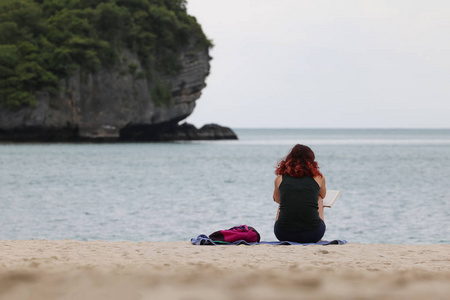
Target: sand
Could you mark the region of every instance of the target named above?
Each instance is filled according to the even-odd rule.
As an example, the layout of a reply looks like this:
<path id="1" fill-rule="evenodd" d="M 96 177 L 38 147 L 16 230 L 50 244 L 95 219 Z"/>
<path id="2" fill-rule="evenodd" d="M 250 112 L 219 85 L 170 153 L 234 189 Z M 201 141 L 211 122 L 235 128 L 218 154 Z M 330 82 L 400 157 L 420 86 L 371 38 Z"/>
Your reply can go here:
<path id="1" fill-rule="evenodd" d="M 23 241 L 0 241 L 0 299 L 210 299 L 450 299 L 450 245 L 401 245 L 355 244 L 320 246 L 274 246 L 268 245 L 246 246 L 194 246 L 187 242 L 116 242 L 94 241 L 85 242 L 68 240 L 53 241 L 41 240 Z"/>

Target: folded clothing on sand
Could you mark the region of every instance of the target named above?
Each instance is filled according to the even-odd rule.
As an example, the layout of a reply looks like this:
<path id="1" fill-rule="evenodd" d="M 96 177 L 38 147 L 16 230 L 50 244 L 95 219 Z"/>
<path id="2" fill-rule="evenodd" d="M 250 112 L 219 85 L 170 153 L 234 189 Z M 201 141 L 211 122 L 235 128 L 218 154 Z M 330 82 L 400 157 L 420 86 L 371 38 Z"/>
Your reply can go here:
<path id="1" fill-rule="evenodd" d="M 202 234 L 195 238 L 190 239 L 193 245 L 258 245 L 262 244 L 275 245 L 340 245 L 348 243 L 344 240 L 321 241 L 314 243 L 299 243 L 287 241 L 278 241 L 268 242 L 264 241 L 252 243 L 247 242 L 243 240 L 237 241 L 231 243 L 223 242 L 219 242 L 211 240 L 208 236 Z"/>

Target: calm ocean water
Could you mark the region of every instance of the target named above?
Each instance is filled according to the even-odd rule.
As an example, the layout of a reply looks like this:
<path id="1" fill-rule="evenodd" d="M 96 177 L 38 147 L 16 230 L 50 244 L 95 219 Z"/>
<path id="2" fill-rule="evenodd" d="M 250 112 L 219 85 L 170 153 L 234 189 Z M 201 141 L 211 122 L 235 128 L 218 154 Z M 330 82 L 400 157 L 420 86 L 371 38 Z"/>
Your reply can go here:
<path id="1" fill-rule="evenodd" d="M 240 141 L 188 142 L 119 144 L 0 144 L 0 239 L 50 239 L 154 241 L 186 241 L 202 233 L 208 234 L 214 231 L 242 224 L 254 226 L 261 234 L 263 240 L 274 240 L 273 225 L 277 207 L 272 198 L 275 165 L 297 142 L 309 145 L 315 153 L 321 169 L 327 180 L 327 189 L 339 189 L 343 194 L 332 208 L 326 208 L 325 215 L 327 226 L 326 239 L 345 239 L 349 242 L 403 244 L 450 243 L 450 130 L 375 130 L 237 129 Z"/>

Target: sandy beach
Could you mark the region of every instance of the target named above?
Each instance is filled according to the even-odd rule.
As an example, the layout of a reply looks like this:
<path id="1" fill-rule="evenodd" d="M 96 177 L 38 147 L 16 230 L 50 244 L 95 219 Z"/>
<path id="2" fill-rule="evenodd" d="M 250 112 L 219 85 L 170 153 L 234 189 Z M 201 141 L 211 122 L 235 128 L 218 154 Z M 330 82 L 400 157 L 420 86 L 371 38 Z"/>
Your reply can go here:
<path id="1" fill-rule="evenodd" d="M 434 299 L 450 299 L 450 245 L 401 245 L 355 244 L 320 246 L 274 246 L 268 245 L 246 246 L 195 246 L 187 242 L 118 242 L 61 240 L 57 241 L 37 240 L 15 241 L 0 241 L 0 299 L 330 299 Z"/>

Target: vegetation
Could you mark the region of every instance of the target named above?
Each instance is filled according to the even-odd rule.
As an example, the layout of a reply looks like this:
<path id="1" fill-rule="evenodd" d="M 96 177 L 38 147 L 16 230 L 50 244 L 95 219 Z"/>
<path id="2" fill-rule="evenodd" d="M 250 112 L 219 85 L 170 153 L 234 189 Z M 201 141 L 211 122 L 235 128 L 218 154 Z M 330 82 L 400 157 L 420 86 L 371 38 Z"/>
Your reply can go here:
<path id="1" fill-rule="evenodd" d="M 184 0 L 1 0 L 0 5 L 0 102 L 5 106 L 13 109 L 36 104 L 34 92 L 44 90 L 53 93 L 57 93 L 60 80 L 79 71 L 87 73 L 110 67 L 119 60 L 121 51 L 126 48 L 137 53 L 141 63 L 148 71 L 153 69 L 166 74 L 175 74 L 179 69 L 176 55 L 180 48 L 188 44 L 191 38 L 195 38 L 198 47 L 210 47 L 211 43 L 205 36 L 195 18 L 187 15 Z M 167 100 L 167 91 L 158 84 L 154 92 L 158 96 L 160 101 Z M 137 64 L 129 64 L 128 71 L 133 74 L 137 71 Z"/>
<path id="2" fill-rule="evenodd" d="M 172 96 L 171 92 L 170 91 L 170 87 L 168 87 L 158 82 L 155 87 L 151 92 L 151 94 L 152 98 L 156 105 L 157 106 L 162 106 L 166 105 L 167 106 L 171 104 Z"/>

